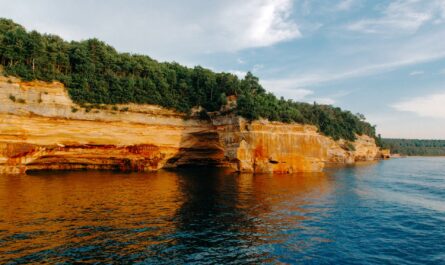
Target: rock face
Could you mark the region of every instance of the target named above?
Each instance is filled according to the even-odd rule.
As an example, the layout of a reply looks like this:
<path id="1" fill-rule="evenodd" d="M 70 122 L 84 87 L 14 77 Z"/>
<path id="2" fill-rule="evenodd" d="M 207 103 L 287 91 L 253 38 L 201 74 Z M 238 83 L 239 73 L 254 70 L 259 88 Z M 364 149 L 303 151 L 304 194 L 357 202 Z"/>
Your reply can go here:
<path id="1" fill-rule="evenodd" d="M 224 152 L 224 156 L 231 167 L 237 171 L 289 173 L 298 172 L 321 172 L 326 164 L 352 164 L 358 161 L 368 161 L 380 159 L 381 154 L 373 139 L 367 136 L 359 136 L 354 143 L 350 143 L 354 151 L 347 151 L 347 141 L 335 141 L 318 133 L 316 127 L 310 125 L 292 124 L 285 124 L 277 122 L 271 122 L 264 120 L 249 122 L 237 117 L 216 117 L 213 121 L 220 137 Z"/>
<path id="2" fill-rule="evenodd" d="M 341 141 L 337 142 L 319 134 L 313 126 L 294 124 L 286 124 L 263 121 L 248 122 L 241 118 L 228 115 L 224 116 L 216 115 L 207 121 L 196 118 L 187 118 L 182 114 L 156 106 L 134 104 L 110 106 L 81 107 L 73 103 L 61 83 L 23 82 L 14 78 L 0 76 L 0 173 L 18 173 L 30 170 L 55 169 L 109 169 L 143 171 L 156 170 L 162 168 L 189 165 L 210 165 L 230 167 L 237 171 L 260 172 L 280 172 L 321 171 L 326 163 L 352 163 L 363 160 L 373 160 L 380 157 L 380 152 L 371 138 L 362 135 L 354 144 L 355 151 L 346 151 Z"/>

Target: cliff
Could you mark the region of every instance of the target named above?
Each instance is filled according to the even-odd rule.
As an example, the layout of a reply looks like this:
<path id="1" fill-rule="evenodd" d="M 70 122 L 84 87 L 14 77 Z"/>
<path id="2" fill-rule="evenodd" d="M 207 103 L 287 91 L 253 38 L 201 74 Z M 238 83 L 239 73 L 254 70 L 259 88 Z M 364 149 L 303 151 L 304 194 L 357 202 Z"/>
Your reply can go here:
<path id="1" fill-rule="evenodd" d="M 213 120 L 224 151 L 224 156 L 232 168 L 238 171 L 255 172 L 274 172 L 281 173 L 304 172 L 315 172 L 322 171 L 326 164 L 353 164 L 358 161 L 368 161 L 381 159 L 380 149 L 376 146 L 374 139 L 364 135 L 358 136 L 357 140 L 348 147 L 348 143 L 342 140 L 335 141 L 318 133 L 316 127 L 310 125 L 288 124 L 263 120 L 248 122 L 237 117 L 218 117 Z M 347 149 L 351 147 L 354 151 Z"/>
<path id="2" fill-rule="evenodd" d="M 278 123 L 265 121 L 248 122 L 241 118 L 231 115 L 213 115 L 209 120 L 202 120 L 194 116 L 188 118 L 183 114 L 156 106 L 131 104 L 110 106 L 79 106 L 71 101 L 64 86 L 58 82 L 48 83 L 38 81 L 23 82 L 16 78 L 0 76 L 0 173 L 18 173 L 30 170 L 55 169 L 110 169 L 144 171 L 188 165 L 211 165 L 229 167 L 237 171 L 260 172 L 280 172 L 321 171 L 326 163 L 353 163 L 357 161 L 378 159 L 381 155 L 373 140 L 366 136 L 360 136 L 353 144 L 353 151 L 347 151 L 347 143 L 333 140 L 318 133 L 315 127 L 307 125 Z"/>

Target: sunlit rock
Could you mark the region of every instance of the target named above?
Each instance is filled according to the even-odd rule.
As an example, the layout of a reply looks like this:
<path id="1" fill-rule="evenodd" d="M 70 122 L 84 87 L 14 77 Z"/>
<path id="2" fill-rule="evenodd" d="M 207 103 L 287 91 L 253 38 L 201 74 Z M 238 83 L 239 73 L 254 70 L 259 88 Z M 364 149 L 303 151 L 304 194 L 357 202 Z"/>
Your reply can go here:
<path id="1" fill-rule="evenodd" d="M 57 82 L 49 83 L 37 81 L 23 82 L 13 77 L 0 77 L 0 173 L 21 173 L 29 170 L 58 169 L 110 169 L 126 171 L 149 171 L 167 167 L 175 167 L 189 165 L 208 165 L 230 167 L 235 171 L 250 172 L 273 172 L 280 173 L 321 171 L 327 162 L 344 164 L 377 159 L 381 154 L 373 139 L 362 135 L 353 144 L 353 150 L 347 150 L 345 141 L 335 141 L 318 133 L 314 126 L 297 124 L 287 124 L 262 120 L 249 122 L 232 114 L 212 114 L 209 119 L 200 119 L 197 115 L 188 117 L 184 114 L 156 106 L 131 104 L 121 105 L 94 105 L 80 106 L 72 102 L 63 85 Z"/>

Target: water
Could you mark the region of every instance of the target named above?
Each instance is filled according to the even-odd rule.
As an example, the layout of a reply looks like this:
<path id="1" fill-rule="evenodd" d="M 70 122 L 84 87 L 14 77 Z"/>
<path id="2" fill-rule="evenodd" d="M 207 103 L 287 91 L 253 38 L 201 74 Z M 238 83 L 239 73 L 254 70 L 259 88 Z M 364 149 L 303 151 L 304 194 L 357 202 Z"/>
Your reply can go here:
<path id="1" fill-rule="evenodd" d="M 21 264 L 34 262 L 67 264 L 78 262 L 105 264 L 180 264 L 184 263 L 205 264 L 256 264 L 260 263 L 287 264 L 445 264 L 445 158 L 410 158 L 392 160 L 346 168 L 331 169 L 324 173 L 315 174 L 271 175 L 229 174 L 225 172 L 207 169 L 190 169 L 173 172 L 127 174 L 108 172 L 48 172 L 31 175 L 0 176 L 0 263 Z"/>

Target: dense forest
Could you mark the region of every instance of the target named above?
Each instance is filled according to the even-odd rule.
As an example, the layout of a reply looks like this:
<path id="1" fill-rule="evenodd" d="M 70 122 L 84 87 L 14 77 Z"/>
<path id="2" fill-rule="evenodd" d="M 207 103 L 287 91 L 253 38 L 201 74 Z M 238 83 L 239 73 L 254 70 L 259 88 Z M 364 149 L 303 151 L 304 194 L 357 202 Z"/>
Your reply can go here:
<path id="1" fill-rule="evenodd" d="M 391 153 L 395 153 L 403 155 L 414 156 L 445 156 L 445 140 L 429 140 L 407 139 L 382 139 L 382 146 L 391 150 Z"/>
<path id="2" fill-rule="evenodd" d="M 296 102 L 279 98 L 268 92 L 261 86 L 257 77 L 249 72 L 242 80 L 230 73 L 216 73 L 199 66 L 188 68 L 177 63 L 159 62 L 148 56 L 118 52 L 112 47 L 96 39 L 68 42 L 55 35 L 41 34 L 35 31 L 28 32 L 25 28 L 7 19 L 0 19 L 0 63 L 3 67 L 4 74 L 18 76 L 24 80 L 60 81 L 66 86 L 73 101 L 80 104 L 118 104 L 125 103 L 154 104 L 188 113 L 194 106 L 200 106 L 207 112 L 220 110 L 221 106 L 226 104 L 226 96 L 233 95 L 237 96 L 237 106 L 235 110 L 239 115 L 251 120 L 265 118 L 272 121 L 295 122 L 316 125 L 322 133 L 336 139 L 354 140 L 356 134 L 364 134 L 375 137 L 375 127 L 366 122 L 362 115 L 356 115 L 333 106 Z"/>

